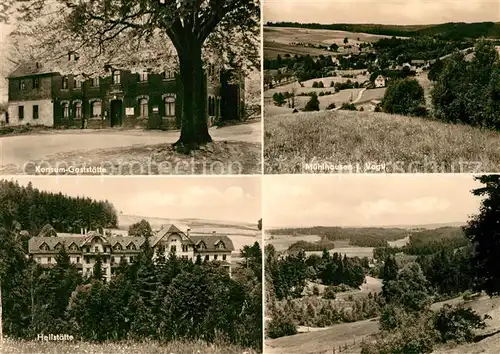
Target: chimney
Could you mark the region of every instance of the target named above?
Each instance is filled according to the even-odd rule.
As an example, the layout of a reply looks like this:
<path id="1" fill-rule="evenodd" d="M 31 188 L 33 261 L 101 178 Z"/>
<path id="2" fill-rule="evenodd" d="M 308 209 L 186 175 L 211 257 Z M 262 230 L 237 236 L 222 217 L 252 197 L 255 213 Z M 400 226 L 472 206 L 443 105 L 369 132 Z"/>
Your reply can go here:
<path id="1" fill-rule="evenodd" d="M 189 227 L 187 230 L 187 235 L 189 238 L 190 234 L 191 229 Z"/>

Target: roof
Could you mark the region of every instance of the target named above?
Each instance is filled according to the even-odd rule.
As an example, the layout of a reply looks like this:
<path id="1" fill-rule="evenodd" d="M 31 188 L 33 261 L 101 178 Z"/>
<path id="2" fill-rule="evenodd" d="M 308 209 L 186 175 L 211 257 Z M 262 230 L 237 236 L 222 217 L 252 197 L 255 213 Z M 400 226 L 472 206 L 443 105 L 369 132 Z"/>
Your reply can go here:
<path id="1" fill-rule="evenodd" d="M 34 62 L 25 62 L 27 63 L 22 63 L 16 67 L 12 73 L 7 78 L 15 78 L 31 76 L 36 75 L 50 74 L 54 74 L 54 71 L 41 65 Z"/>
<path id="2" fill-rule="evenodd" d="M 211 235 L 194 235 L 190 236 L 190 237 L 196 245 L 197 244 L 202 241 L 204 242 L 207 248 L 207 251 L 214 250 L 216 249 L 216 246 L 220 241 L 224 243 L 226 249 L 232 251 L 234 250 L 234 246 L 232 240 L 226 235 L 213 234 Z"/>
<path id="3" fill-rule="evenodd" d="M 84 235 L 80 234 L 58 233 L 58 237 L 44 237 L 38 236 L 30 238 L 28 245 L 28 249 L 30 253 L 45 253 L 46 251 L 40 250 L 40 246 L 44 243 L 48 245 L 50 250 L 54 252 L 54 248 L 59 242 L 66 246 L 68 253 L 79 252 L 69 250 L 69 246 L 74 242 L 79 248 L 85 245 L 95 237 L 99 237 L 103 240 L 103 244 L 113 247 L 119 242 L 124 250 L 128 244 L 133 243 L 138 251 L 143 244 L 146 238 L 133 236 L 104 236 L 95 231 L 91 231 Z M 223 242 L 226 250 L 233 251 L 234 247 L 232 240 L 226 235 L 222 235 L 214 233 L 209 235 L 188 235 L 180 230 L 177 226 L 170 224 L 162 228 L 156 235 L 151 238 L 151 246 L 156 245 L 164 236 L 172 234 L 179 234 L 182 238 L 182 244 L 189 244 L 196 245 L 202 241 L 205 243 L 206 247 L 205 251 L 212 251 L 216 250 L 221 251 L 215 247 L 219 242 Z"/>

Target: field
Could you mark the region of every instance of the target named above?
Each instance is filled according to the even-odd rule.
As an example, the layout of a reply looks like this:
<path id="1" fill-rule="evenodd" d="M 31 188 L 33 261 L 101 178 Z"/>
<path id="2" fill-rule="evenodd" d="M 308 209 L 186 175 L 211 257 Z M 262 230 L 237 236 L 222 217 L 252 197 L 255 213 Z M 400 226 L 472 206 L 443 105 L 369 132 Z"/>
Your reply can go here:
<path id="1" fill-rule="evenodd" d="M 256 354 L 256 351 L 230 346 L 212 345 L 208 345 L 204 343 L 194 343 L 172 342 L 163 345 L 156 342 L 144 343 L 129 343 L 131 342 L 97 344 L 82 342 L 50 342 L 28 341 L 16 341 L 5 339 L 0 345 L 0 353 L 5 354 L 73 354 L 77 353 L 100 354 L 189 354 L 201 353 L 206 354 Z"/>
<path id="2" fill-rule="evenodd" d="M 293 43 L 308 43 L 316 45 L 324 45 L 329 46 L 335 42 L 339 47 L 338 53 L 346 53 L 359 51 L 356 46 L 363 42 L 374 42 L 381 38 L 387 38 L 388 36 L 332 30 L 310 29 L 300 28 L 270 27 L 264 26 L 264 56 L 267 58 L 274 58 L 279 54 L 282 56 L 286 54 L 294 55 L 297 54 L 307 55 L 305 54 L 316 55 L 322 54 L 327 55 L 331 55 L 336 53 L 319 49 L 293 45 Z M 343 40 L 347 37 L 352 48 L 345 50 Z"/>
<path id="3" fill-rule="evenodd" d="M 305 168 L 305 164 L 317 163 L 332 166 L 341 164 L 356 171 L 356 163 L 360 164 L 361 172 L 368 172 L 364 163 L 385 164 L 380 172 L 479 172 L 483 171 L 494 172 L 498 171 L 500 166 L 500 133 L 468 126 L 448 124 L 427 119 L 371 112 L 338 111 L 308 112 L 279 115 L 267 119 L 265 123 L 264 157 L 266 162 L 265 173 L 308 173 L 329 172 L 329 170 L 311 170 Z"/>
<path id="4" fill-rule="evenodd" d="M 348 350 L 341 353 L 355 354 L 359 354 L 361 350 L 359 343 L 364 338 L 378 331 L 378 319 L 367 320 L 350 323 L 345 323 L 332 326 L 323 330 L 309 332 L 271 340 L 266 340 L 265 347 L 265 352 L 271 354 L 331 354 L 334 347 L 337 348 L 341 345 L 348 344 Z M 483 296 L 467 304 L 481 315 L 488 314 L 493 318 L 490 320 L 486 320 L 488 327 L 483 331 L 477 334 L 487 334 L 494 333 L 500 329 L 500 301 L 499 297 L 491 298 Z M 433 354 L 462 354 L 483 353 L 496 354 L 500 345 L 500 333 L 485 339 L 476 343 L 450 348 L 447 347 L 436 350 Z M 438 309 L 445 303 L 457 303 L 461 299 L 456 299 L 434 304 L 432 309 Z"/>

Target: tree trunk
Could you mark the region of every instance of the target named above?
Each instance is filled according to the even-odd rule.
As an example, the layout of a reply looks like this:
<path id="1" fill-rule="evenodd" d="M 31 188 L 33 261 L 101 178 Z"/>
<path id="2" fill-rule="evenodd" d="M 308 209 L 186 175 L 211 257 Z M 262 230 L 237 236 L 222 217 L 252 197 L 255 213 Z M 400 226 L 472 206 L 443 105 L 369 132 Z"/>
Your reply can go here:
<path id="1" fill-rule="evenodd" d="M 185 42 L 182 52 L 179 55 L 182 103 L 181 122 L 181 135 L 178 141 L 174 145 L 181 151 L 187 152 L 197 148 L 202 145 L 212 141 L 211 137 L 208 130 L 207 110 L 206 106 L 207 98 L 207 83 L 203 68 L 201 43 L 195 38 Z"/>
<path id="2" fill-rule="evenodd" d="M 2 300 L 2 295 L 1 280 L 0 282 L 0 342 L 4 341 L 3 340 L 3 321 Z"/>

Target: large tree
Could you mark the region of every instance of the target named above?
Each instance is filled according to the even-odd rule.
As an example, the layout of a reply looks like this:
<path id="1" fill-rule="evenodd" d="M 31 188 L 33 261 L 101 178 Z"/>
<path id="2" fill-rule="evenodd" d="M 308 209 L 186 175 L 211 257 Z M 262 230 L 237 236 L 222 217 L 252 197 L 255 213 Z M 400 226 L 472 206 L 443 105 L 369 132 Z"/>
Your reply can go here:
<path id="1" fill-rule="evenodd" d="M 241 70 L 260 67 L 259 41 L 260 27 L 260 0 L 110 0 L 92 1 L 70 0 L 20 0 L 13 7 L 20 16 L 17 37 L 25 39 L 21 45 L 24 57 L 28 54 L 43 63 L 50 63 L 62 73 L 88 74 L 95 76 L 109 75 L 109 70 L 116 69 L 142 70 L 146 68 L 158 72 L 162 72 L 178 66 L 181 85 L 182 106 L 181 121 L 181 135 L 176 145 L 189 150 L 211 141 L 208 130 L 206 104 L 206 77 L 204 66 L 210 65 L 216 69 L 210 71 L 216 73 L 223 69 L 234 68 Z M 79 61 L 68 64 L 68 51 L 76 51 L 79 56 Z M 210 77 L 215 80 L 217 75 Z"/>
<path id="2" fill-rule="evenodd" d="M 484 290 L 487 294 L 491 296 L 500 294 L 500 269 L 498 266 L 498 260 L 500 256 L 500 175 L 485 175 L 480 177 L 476 177 L 484 186 L 473 191 L 473 194 L 483 198 L 479 214 L 473 217 L 464 229 L 466 235 L 472 242 L 474 250 L 472 260 L 472 264 L 474 275 L 474 286 L 476 290 Z"/>

